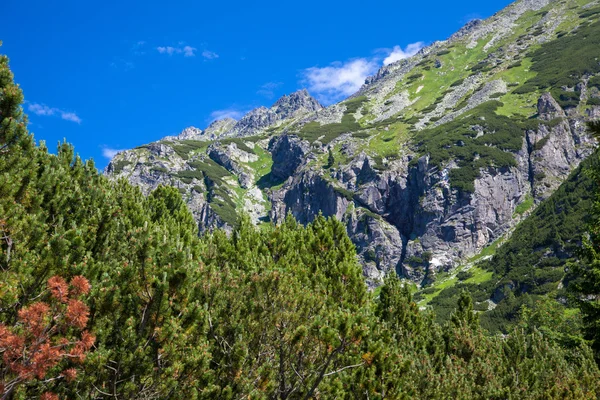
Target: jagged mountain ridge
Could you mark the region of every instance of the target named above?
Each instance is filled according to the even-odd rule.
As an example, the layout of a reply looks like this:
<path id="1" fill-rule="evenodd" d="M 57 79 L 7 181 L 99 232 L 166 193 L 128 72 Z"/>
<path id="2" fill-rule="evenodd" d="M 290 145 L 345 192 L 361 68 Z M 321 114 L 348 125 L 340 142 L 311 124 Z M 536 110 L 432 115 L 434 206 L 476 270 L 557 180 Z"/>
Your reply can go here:
<path id="1" fill-rule="evenodd" d="M 598 1 L 520 0 L 485 21 L 471 22 L 446 41 L 436 42 L 413 57 L 384 67 L 366 82 L 359 92 L 341 103 L 322 108 L 305 90 L 280 99 L 271 109 L 260 108 L 208 135 L 210 126 L 201 135 L 173 137 L 116 155 L 105 171 L 115 177 L 124 176 L 147 192 L 161 183 L 179 187 L 202 230 L 233 225 L 242 209 L 257 223 L 267 220 L 280 221 L 290 212 L 301 222 L 309 222 L 320 212 L 343 220 L 358 250 L 369 282 L 375 284 L 391 269 L 416 282 L 432 281 L 437 271 L 451 269 L 512 229 L 537 204 L 550 195 L 591 150 L 594 144 L 585 132 L 584 120 L 600 116 L 598 65 L 577 73 L 576 82 L 563 77 L 564 85 L 530 85 L 552 69 L 544 63 L 543 50 L 550 46 L 560 60 L 574 50 L 567 40 L 597 30 Z M 335 162 L 329 166 L 329 148 Z"/>
<path id="2" fill-rule="evenodd" d="M 186 128 L 177 136 L 167 136 L 162 140 L 214 140 L 218 138 L 250 136 L 266 128 L 271 127 L 283 121 L 289 121 L 300 116 L 320 110 L 324 107 L 310 95 L 306 89 L 301 89 L 289 95 L 285 95 L 276 101 L 271 108 L 261 107 L 252 110 L 246 114 L 238 121 L 229 117 L 213 121 L 204 131 L 193 126 Z"/>

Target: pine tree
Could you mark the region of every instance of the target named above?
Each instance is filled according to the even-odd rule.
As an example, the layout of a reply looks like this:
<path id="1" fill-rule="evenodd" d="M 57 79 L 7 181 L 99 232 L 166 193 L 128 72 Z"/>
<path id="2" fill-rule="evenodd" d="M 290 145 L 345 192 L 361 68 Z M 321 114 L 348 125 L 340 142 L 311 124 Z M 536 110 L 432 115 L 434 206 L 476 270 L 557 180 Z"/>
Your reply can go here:
<path id="1" fill-rule="evenodd" d="M 332 149 L 330 146 L 328 149 L 328 161 L 326 167 L 327 168 L 331 168 L 334 166 L 335 160 Z"/>
<path id="2" fill-rule="evenodd" d="M 74 277 L 69 284 L 62 277 L 54 276 L 48 280 L 46 294 L 39 294 L 48 300 L 39 301 L 18 309 L 18 323 L 11 327 L 0 323 L 0 353 L 2 357 L 0 364 L 0 395 L 2 399 L 14 398 L 15 393 L 20 391 L 21 386 L 37 384 L 44 388 L 55 386 L 57 381 L 71 382 L 75 380 L 78 372 L 75 366 L 84 362 L 86 357 L 95 341 L 94 335 L 85 330 L 89 317 L 89 309 L 79 298 L 89 292 L 89 282 L 82 276 Z M 52 392 L 45 392 L 48 396 Z"/>
<path id="3" fill-rule="evenodd" d="M 583 263 L 575 263 L 571 265 L 575 275 L 579 277 L 578 281 L 573 285 L 573 289 L 577 295 L 577 301 L 582 312 L 585 334 L 586 339 L 590 341 L 595 353 L 596 359 L 600 364 L 600 193 L 596 193 L 590 226 L 589 235 L 584 241 L 582 252 L 583 258 Z M 590 176 L 598 183 L 600 183 L 600 164 L 596 160 L 589 172 Z M 590 131 L 596 139 L 600 139 L 600 120 L 589 124 Z M 598 151 L 591 156 L 592 157 L 598 157 Z"/>

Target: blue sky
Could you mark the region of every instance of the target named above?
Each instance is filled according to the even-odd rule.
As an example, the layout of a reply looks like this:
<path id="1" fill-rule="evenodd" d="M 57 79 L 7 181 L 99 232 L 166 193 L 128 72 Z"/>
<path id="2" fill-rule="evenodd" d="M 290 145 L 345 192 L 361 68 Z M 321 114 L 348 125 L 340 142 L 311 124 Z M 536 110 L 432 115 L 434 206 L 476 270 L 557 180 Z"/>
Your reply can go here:
<path id="1" fill-rule="evenodd" d="M 177 133 L 187 126 L 205 127 L 220 115 L 238 117 L 246 111 L 261 105 L 269 106 L 280 96 L 304 87 L 325 104 L 341 99 L 358 88 L 362 80 L 386 62 L 411 54 L 423 44 L 445 39 L 472 18 L 489 16 L 509 4 L 509 0 L 419 1 L 387 1 L 369 2 L 308 0 L 301 2 L 271 1 L 254 2 L 220 1 L 91 1 L 3 0 L 3 20 L 0 26 L 1 53 L 8 55 L 15 78 L 24 91 L 31 130 L 37 139 L 46 141 L 51 150 L 64 138 L 75 145 L 76 150 L 84 159 L 93 158 L 101 170 L 114 150 L 130 148 Z"/>

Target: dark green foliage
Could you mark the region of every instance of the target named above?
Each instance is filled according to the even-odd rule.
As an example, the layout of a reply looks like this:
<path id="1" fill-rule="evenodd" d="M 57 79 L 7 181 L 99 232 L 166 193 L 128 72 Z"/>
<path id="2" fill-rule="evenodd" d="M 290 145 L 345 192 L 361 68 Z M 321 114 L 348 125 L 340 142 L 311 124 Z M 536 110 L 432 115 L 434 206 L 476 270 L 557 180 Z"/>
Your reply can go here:
<path id="1" fill-rule="evenodd" d="M 488 62 L 480 62 L 471 68 L 471 71 L 475 73 L 482 72 L 482 73 L 490 71 L 495 66 Z"/>
<path id="2" fill-rule="evenodd" d="M 545 31 L 543 27 L 539 27 L 532 31 L 532 35 L 535 36 L 539 36 L 543 34 L 544 34 Z"/>
<path id="3" fill-rule="evenodd" d="M 185 160 L 189 159 L 189 155 L 193 152 L 203 148 L 207 146 L 207 143 L 205 142 L 193 140 L 182 140 L 170 145 L 172 149 L 182 158 Z"/>
<path id="4" fill-rule="evenodd" d="M 449 323 L 437 324 L 431 314 L 419 310 L 408 289 L 393 273 L 387 276 L 377 300 L 368 292 L 353 245 L 342 222 L 320 216 L 304 227 L 290 217 L 277 226 L 254 227 L 247 218 L 237 218 L 237 228 L 229 235 L 220 230 L 199 237 L 196 223 L 177 189 L 161 186 L 146 196 L 123 180 L 114 182 L 99 174 L 92 162 L 82 163 L 70 145 L 60 144 L 55 156 L 34 144 L 21 109 L 22 93 L 14 84 L 5 57 L 0 57 L 0 75 L 0 324 L 13 327 L 17 319 L 16 310 L 36 301 L 50 275 L 84 276 L 91 282 L 89 330 L 98 337 L 73 382 L 64 379 L 30 380 L 11 395 L 14 399 L 39 398 L 43 392 L 54 392 L 59 398 L 220 399 L 322 399 L 551 398 L 598 398 L 600 373 L 585 343 L 562 347 L 563 336 L 556 336 L 540 307 L 525 319 L 527 326 L 510 331 L 506 337 L 485 335 L 478 325 L 472 299 L 460 291 L 449 309 Z M 210 159 L 190 161 L 194 176 L 204 180 L 208 201 L 224 215 L 236 210 L 223 181 L 230 173 Z M 536 277 L 543 285 L 555 278 L 546 264 Z M 492 145 L 505 146 L 509 141 L 491 141 Z M 427 263 L 432 254 L 423 253 L 422 260 Z M 474 293 L 475 302 L 481 302 L 480 293 Z M 194 150 L 180 148 L 181 155 Z"/>
<path id="5" fill-rule="evenodd" d="M 590 99 L 589 97 L 586 103 L 586 104 L 590 106 L 600 106 L 600 97 L 591 97 Z"/>
<path id="6" fill-rule="evenodd" d="M 428 113 L 433 111 L 437 108 L 436 104 L 433 104 L 421 110 L 422 113 Z"/>
<path id="7" fill-rule="evenodd" d="M 534 150 L 537 151 L 541 150 L 543 148 L 550 138 L 550 135 L 549 135 L 545 137 L 536 142 L 534 146 Z"/>
<path id="8" fill-rule="evenodd" d="M 465 98 L 459 103 L 455 106 L 455 111 L 458 111 L 466 107 L 468 104 L 469 97 L 468 96 Z"/>
<path id="9" fill-rule="evenodd" d="M 352 137 L 360 139 L 365 139 L 370 137 L 371 136 L 368 131 L 360 131 L 358 132 L 354 132 L 352 135 Z"/>
<path id="10" fill-rule="evenodd" d="M 152 172 L 163 173 L 167 173 L 169 172 L 167 168 L 159 166 L 153 166 L 151 169 Z"/>
<path id="11" fill-rule="evenodd" d="M 599 90 L 600 90 L 600 74 L 599 76 L 595 76 L 589 79 L 588 84 L 588 88 L 595 88 Z"/>
<path id="12" fill-rule="evenodd" d="M 410 83 L 411 83 L 423 77 L 423 74 L 421 73 L 414 73 L 416 74 L 412 74 L 408 76 L 407 77 L 407 82 Z"/>
<path id="13" fill-rule="evenodd" d="M 418 116 L 413 116 L 405 121 L 407 124 L 412 125 L 413 125 L 420 121 L 421 118 Z"/>
<path id="14" fill-rule="evenodd" d="M 471 111 L 470 116 L 452 121 L 434 128 L 425 130 L 419 133 L 417 147 L 421 154 L 429 154 L 431 165 L 442 166 L 447 160 L 454 160 L 458 162 L 459 168 L 450 171 L 450 182 L 453 187 L 463 191 L 470 192 L 474 191 L 473 182 L 479 175 L 480 169 L 489 166 L 504 168 L 517 165 L 514 156 L 511 152 L 519 151 L 522 145 L 524 131 L 520 124 L 507 117 L 497 115 L 495 111 L 502 103 L 495 101 L 490 101 L 479 106 Z M 472 127 L 479 126 L 483 128 L 485 132 L 483 136 L 476 138 L 477 131 Z"/>
<path id="15" fill-rule="evenodd" d="M 449 50 L 443 50 L 441 51 L 436 54 L 437 56 L 441 56 L 446 55 L 451 53 L 451 51 Z"/>
<path id="16" fill-rule="evenodd" d="M 113 162 L 112 163 L 112 170 L 114 174 L 117 174 L 121 173 L 126 166 L 131 165 L 131 164 L 129 161 L 125 160 L 118 160 Z"/>
<path id="17" fill-rule="evenodd" d="M 464 81 L 464 79 L 460 79 L 456 81 L 451 84 L 450 87 L 456 87 L 461 85 Z"/>
<path id="18" fill-rule="evenodd" d="M 247 145 L 246 142 L 251 141 L 255 141 L 259 139 L 255 137 L 248 137 L 246 138 L 231 138 L 220 140 L 220 143 L 225 146 L 226 146 L 231 143 L 234 143 L 237 147 L 239 149 L 248 153 L 255 154 L 254 150 Z"/>
<path id="19" fill-rule="evenodd" d="M 564 109 L 569 108 L 573 108 L 578 106 L 581 93 L 577 91 L 565 91 L 561 89 L 552 89 L 551 93 L 554 98 L 560 105 Z"/>
<path id="20" fill-rule="evenodd" d="M 579 14 L 579 17 L 583 19 L 584 18 L 588 18 L 600 14 L 600 7 L 594 7 L 596 8 L 591 8 Z"/>
<path id="21" fill-rule="evenodd" d="M 213 160 L 209 158 L 205 158 L 205 159 L 201 161 L 197 161 L 189 162 L 188 165 L 193 168 L 197 172 L 201 172 L 203 177 L 207 177 L 214 182 L 222 183 L 223 178 L 231 175 L 229 171 L 217 163 Z M 183 174 L 188 171 L 184 171 L 179 174 Z"/>
<path id="22" fill-rule="evenodd" d="M 600 166 L 597 153 L 591 157 L 595 160 L 588 172 L 588 178 L 596 184 L 589 225 L 589 232 L 584 239 L 581 253 L 582 259 L 569 265 L 577 278 L 571 288 L 576 296 L 576 300 L 582 312 L 586 338 L 591 341 L 596 356 L 596 360 L 600 362 L 600 245 L 600 191 L 597 186 L 600 181 Z M 589 124 L 591 132 L 596 139 L 600 138 L 600 122 L 596 121 Z"/>
<path id="23" fill-rule="evenodd" d="M 457 277 L 460 281 L 464 281 L 472 277 L 474 275 L 469 271 L 461 271 L 457 274 Z"/>
<path id="24" fill-rule="evenodd" d="M 192 183 L 193 179 L 204 181 L 208 191 L 207 198 L 212 210 L 216 212 L 222 220 L 231 226 L 236 226 L 238 222 L 238 215 L 235 210 L 236 204 L 231 198 L 227 189 L 227 185 L 223 179 L 228 176 L 232 176 L 229 171 L 208 157 L 203 160 L 192 161 L 187 163 L 193 170 L 179 171 L 176 176 L 180 178 L 185 183 Z"/>
<path id="25" fill-rule="evenodd" d="M 570 279 L 565 273 L 565 267 L 577 254 L 587 219 L 596 185 L 584 171 L 594 162 L 588 158 L 551 197 L 539 205 L 531 215 L 518 226 L 508 241 L 498 248 L 493 259 L 478 263 L 481 268 L 494 271 L 494 278 L 482 285 L 459 285 L 442 291 L 434 300 L 432 304 L 440 318 L 448 314 L 448 307 L 456 300 L 459 288 L 465 288 L 479 301 L 494 299 L 498 304 L 494 311 L 486 312 L 482 317 L 482 325 L 493 332 L 499 331 L 508 332 L 511 324 L 519 317 L 519 311 L 524 304 L 530 307 L 543 295 L 552 298 L 562 295 L 557 289 L 558 283 L 565 278 L 563 284 L 567 285 Z"/>
<path id="26" fill-rule="evenodd" d="M 580 27 L 575 33 L 561 37 L 555 40 L 544 43 L 540 49 L 534 51 L 531 55 L 533 62 L 531 70 L 537 73 L 535 77 L 530 79 L 523 85 L 515 90 L 514 93 L 527 93 L 539 90 L 547 90 L 551 88 L 559 89 L 564 86 L 573 88 L 579 83 L 583 75 L 591 75 L 600 72 L 600 66 L 597 60 L 597 50 L 600 45 L 600 20 L 589 25 Z"/>
<path id="27" fill-rule="evenodd" d="M 331 168 L 334 166 L 335 160 L 331 147 L 329 148 L 328 149 L 328 159 L 327 163 L 326 168 Z"/>
<path id="28" fill-rule="evenodd" d="M 334 191 L 338 193 L 343 197 L 350 201 L 352 201 L 354 197 L 354 193 L 353 192 L 346 189 L 335 186 L 334 187 Z"/>
<path id="29" fill-rule="evenodd" d="M 324 125 L 321 125 L 317 122 L 311 122 L 303 126 L 302 130 L 297 134 L 301 137 L 310 141 L 311 143 L 317 140 L 320 140 L 322 144 L 326 145 L 343 133 L 350 133 L 358 131 L 362 128 L 360 125 L 355 119 L 354 115 L 367 99 L 366 96 L 360 96 L 347 101 L 343 103 L 346 107 L 341 123 L 336 123 Z"/>
<path id="30" fill-rule="evenodd" d="M 520 61 L 518 61 L 514 63 L 509 65 L 507 68 L 508 69 L 516 68 L 522 66 L 522 62 Z"/>

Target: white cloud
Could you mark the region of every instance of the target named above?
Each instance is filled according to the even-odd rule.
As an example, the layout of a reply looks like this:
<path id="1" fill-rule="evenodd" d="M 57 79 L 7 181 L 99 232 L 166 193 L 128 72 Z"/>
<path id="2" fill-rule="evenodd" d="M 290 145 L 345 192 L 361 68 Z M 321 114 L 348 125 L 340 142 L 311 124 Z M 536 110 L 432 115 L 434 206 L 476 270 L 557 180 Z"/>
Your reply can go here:
<path id="1" fill-rule="evenodd" d="M 124 149 L 115 149 L 107 147 L 104 147 L 102 150 L 102 155 L 106 158 L 110 160 L 111 159 L 117 154 L 122 151 L 124 151 Z"/>
<path id="2" fill-rule="evenodd" d="M 184 46 L 182 50 L 183 50 L 184 57 L 191 57 L 195 56 L 195 52 L 197 49 L 193 47 L 189 46 Z"/>
<path id="3" fill-rule="evenodd" d="M 160 46 L 155 49 L 161 54 L 166 54 L 170 56 L 177 54 L 181 54 L 185 57 L 194 57 L 197 50 L 197 48 L 187 45 L 182 47 L 164 46 Z M 203 55 L 204 57 L 204 52 Z"/>
<path id="4" fill-rule="evenodd" d="M 55 114 L 56 110 L 58 109 L 48 107 L 48 106 L 41 104 L 34 103 L 30 103 L 28 106 L 28 111 L 40 116 L 49 116 Z"/>
<path id="5" fill-rule="evenodd" d="M 61 118 L 64 120 L 75 122 L 79 124 L 81 123 L 81 118 L 74 113 L 70 112 L 65 112 L 61 111 Z"/>
<path id="6" fill-rule="evenodd" d="M 281 82 L 268 82 L 261 86 L 261 88 L 257 91 L 257 95 L 258 94 L 265 97 L 269 99 L 271 99 L 276 96 L 275 95 L 275 90 L 280 87 L 283 83 Z"/>
<path id="7" fill-rule="evenodd" d="M 34 103 L 28 103 L 28 111 L 36 115 L 41 116 L 60 116 L 64 120 L 70 121 L 79 124 L 82 122 L 81 118 L 75 113 L 48 106 L 44 104 Z"/>
<path id="8" fill-rule="evenodd" d="M 302 71 L 302 79 L 301 83 L 324 104 L 330 104 L 341 100 L 357 92 L 364 83 L 367 77 L 374 74 L 381 66 L 383 56 L 381 53 L 385 55 L 382 65 L 388 65 L 396 61 L 413 56 L 425 46 L 424 42 L 418 42 L 407 45 L 404 50 L 400 46 L 396 46 L 392 49 L 378 49 L 374 51 L 375 55 L 371 57 L 359 58 L 354 59 L 344 62 L 337 62 L 333 63 L 329 66 L 320 68 L 316 67 L 309 68 Z"/>
<path id="9" fill-rule="evenodd" d="M 156 48 L 160 54 L 165 54 L 172 55 L 177 52 L 178 48 L 173 47 L 169 46 L 164 47 L 160 46 Z M 181 53 L 181 49 L 179 49 L 180 51 Z"/>
<path id="10" fill-rule="evenodd" d="M 202 53 L 202 55 L 205 59 L 210 60 L 214 59 L 219 58 L 219 55 L 214 52 L 208 50 L 204 50 Z"/>
<path id="11" fill-rule="evenodd" d="M 397 61 L 411 57 L 419 51 L 425 46 L 424 42 L 417 42 L 408 45 L 404 50 L 399 46 L 394 46 L 390 54 L 384 59 L 383 64 L 387 66 L 388 65 Z"/>
<path id="12" fill-rule="evenodd" d="M 330 104 L 354 93 L 361 87 L 368 76 L 376 72 L 379 66 L 375 59 L 358 58 L 344 63 L 336 62 L 327 67 L 320 68 L 314 67 L 306 69 L 303 74 L 304 76 L 303 83 L 307 85 L 310 92 L 315 93 L 321 102 L 326 104 Z"/>
<path id="13" fill-rule="evenodd" d="M 237 120 L 241 118 L 248 111 L 234 107 L 213 111 L 210 115 L 211 122 L 219 119 L 228 118 L 232 118 Z"/>

